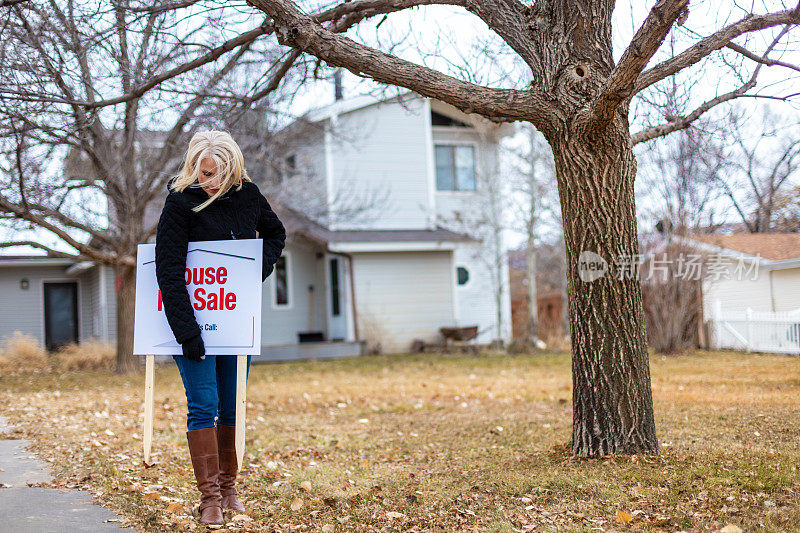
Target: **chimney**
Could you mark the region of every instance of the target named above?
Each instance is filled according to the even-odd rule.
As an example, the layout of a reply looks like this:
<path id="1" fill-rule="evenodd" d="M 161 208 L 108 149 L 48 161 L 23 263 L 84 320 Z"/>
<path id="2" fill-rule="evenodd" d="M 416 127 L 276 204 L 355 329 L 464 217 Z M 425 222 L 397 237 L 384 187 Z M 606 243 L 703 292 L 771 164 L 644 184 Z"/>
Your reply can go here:
<path id="1" fill-rule="evenodd" d="M 343 99 L 342 74 L 341 69 L 336 69 L 334 76 L 334 90 L 335 102 Z"/>

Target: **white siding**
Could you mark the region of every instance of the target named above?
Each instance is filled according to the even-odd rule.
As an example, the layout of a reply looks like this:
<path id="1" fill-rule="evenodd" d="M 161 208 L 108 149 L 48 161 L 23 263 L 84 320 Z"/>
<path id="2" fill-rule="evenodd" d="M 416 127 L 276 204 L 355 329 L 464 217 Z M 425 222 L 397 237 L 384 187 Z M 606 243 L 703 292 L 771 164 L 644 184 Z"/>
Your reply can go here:
<path id="1" fill-rule="evenodd" d="M 490 257 L 491 252 L 478 243 L 459 245 L 454 252 L 454 271 L 460 266 L 466 268 L 470 276 L 466 284 L 456 286 L 456 294 L 458 326 L 478 325 L 479 334 L 475 341 L 479 343 L 488 343 L 498 338 L 498 318 L 497 281 L 492 273 L 493 267 Z M 507 341 L 511 339 L 510 302 L 507 259 L 504 258 L 499 268 L 500 284 L 502 291 L 500 302 L 500 338 Z"/>
<path id="2" fill-rule="evenodd" d="M 44 346 L 44 298 L 43 285 L 45 281 L 79 281 L 74 277 L 65 275 L 65 267 L 38 266 L 34 267 L 0 267 L 0 313 L 3 317 L 0 323 L 0 342 L 17 331 L 33 336 Z M 79 334 L 83 335 L 84 327 L 84 311 L 83 284 L 79 282 L 78 294 L 79 314 Z M 23 277 L 29 280 L 29 288 L 25 290 L 20 289 L 20 281 Z"/>
<path id="3" fill-rule="evenodd" d="M 384 352 L 398 352 L 408 350 L 415 339 L 434 341 L 439 337 L 439 327 L 455 325 L 453 294 L 454 276 L 452 252 L 389 252 L 352 254 L 355 283 L 355 297 L 359 337 L 372 345 L 379 342 Z"/>
<path id="4" fill-rule="evenodd" d="M 712 319 L 716 300 L 720 301 L 723 312 L 744 311 L 749 307 L 754 311 L 773 311 L 769 278 L 769 272 L 763 270 L 751 271 L 745 275 L 737 274 L 737 268 L 742 269 L 737 261 L 726 262 L 726 270 L 720 272 L 719 279 L 715 280 L 707 279 L 703 282 L 703 295 L 704 319 Z M 750 264 L 742 263 L 745 271 L 749 268 Z"/>
<path id="5" fill-rule="evenodd" d="M 116 324 L 117 316 L 116 288 L 116 275 L 113 268 L 108 266 L 103 266 L 105 281 L 105 291 L 106 295 L 108 339 L 115 341 L 116 339 L 117 323 Z"/>
<path id="6" fill-rule="evenodd" d="M 84 311 L 82 323 L 82 339 L 92 337 L 100 339 L 108 339 L 113 341 L 116 337 L 116 306 L 115 277 L 113 268 L 106 266 L 96 266 L 81 275 L 82 285 L 81 291 L 83 299 L 82 307 Z"/>
<path id="7" fill-rule="evenodd" d="M 313 331 L 326 331 L 326 300 L 324 284 L 322 283 L 324 272 L 324 258 L 316 259 L 317 249 L 302 242 L 295 242 L 287 244 L 284 254 L 288 254 L 288 278 L 291 286 L 289 292 L 290 298 L 288 307 L 274 307 L 274 271 L 262 286 L 262 346 L 298 343 L 297 333 L 309 331 L 309 286 L 314 285 L 313 305 L 314 320 Z"/>
<path id="8" fill-rule="evenodd" d="M 394 100 L 368 106 L 342 115 L 333 120 L 331 138 L 332 194 L 334 199 L 348 198 L 349 203 L 370 205 L 372 209 L 345 220 L 338 220 L 334 229 L 423 229 L 431 227 L 433 206 L 430 192 L 429 145 L 425 129 L 430 118 L 426 102 L 419 98 L 404 99 L 404 105 Z"/>
<path id="9" fill-rule="evenodd" d="M 469 271 L 469 280 L 467 284 L 456 287 L 457 316 L 459 326 L 479 325 L 479 334 L 475 342 L 486 343 L 498 338 L 498 311 L 497 291 L 501 290 L 500 307 L 500 338 L 507 341 L 511 339 L 510 300 L 507 261 L 503 256 L 499 269 L 494 266 L 496 252 L 493 243 L 493 231 L 491 225 L 479 221 L 495 219 L 502 224 L 502 206 L 498 192 L 503 178 L 497 175 L 499 168 L 497 138 L 491 133 L 482 133 L 475 129 L 459 127 L 432 127 L 432 144 L 470 145 L 475 147 L 476 191 L 435 191 L 436 218 L 439 224 L 454 231 L 473 235 L 483 242 L 458 245 L 454 253 L 455 263 L 454 269 L 460 265 Z"/>
<path id="10" fill-rule="evenodd" d="M 92 268 L 79 276 L 80 280 L 79 289 L 79 312 L 80 316 L 79 335 L 81 341 L 90 337 L 98 337 L 98 330 L 97 326 L 100 318 L 97 311 L 98 291 L 97 280 L 99 276 L 97 274 L 98 268 Z"/>
<path id="11" fill-rule="evenodd" d="M 774 311 L 780 312 L 793 310 L 800 307 L 800 268 L 777 270 L 771 271 L 772 277 L 772 284 L 774 299 Z"/>

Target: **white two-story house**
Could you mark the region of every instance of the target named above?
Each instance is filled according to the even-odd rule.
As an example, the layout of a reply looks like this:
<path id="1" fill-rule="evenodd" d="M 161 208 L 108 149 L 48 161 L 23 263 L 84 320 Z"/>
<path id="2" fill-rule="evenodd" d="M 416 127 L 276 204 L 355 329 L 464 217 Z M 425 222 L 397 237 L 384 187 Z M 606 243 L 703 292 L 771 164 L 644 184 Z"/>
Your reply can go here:
<path id="1" fill-rule="evenodd" d="M 484 119 L 466 115 L 450 105 L 410 93 L 383 100 L 368 96 L 339 101 L 309 112 L 287 129 L 282 147 L 283 170 L 275 179 L 284 180 L 284 197 L 309 219 L 303 227 L 289 228 L 298 237 L 286 247 L 286 272 L 308 271 L 315 260 L 324 260 L 324 278 L 316 277 L 314 285 L 324 287 L 319 320 L 331 338 L 359 339 L 384 351 L 406 351 L 415 339 L 434 341 L 441 327 L 478 325 L 477 343 L 510 338 L 510 305 L 507 264 L 497 228 L 503 210 L 498 195 L 492 194 L 501 178 L 498 174 L 499 139 L 509 133 L 509 126 L 499 126 Z M 312 298 L 299 292 L 313 281 L 307 278 L 302 284 L 290 282 L 296 292 L 288 297 L 304 309 L 283 311 L 295 321 L 305 316 L 304 300 Z M 281 272 L 267 281 L 274 300 L 274 287 L 283 284 Z"/>
<path id="2" fill-rule="evenodd" d="M 440 327 L 478 326 L 477 343 L 511 339 L 511 320 L 507 261 L 497 228 L 503 212 L 497 190 L 499 141 L 511 129 L 464 113 L 447 104 L 410 93 L 386 99 L 367 96 L 341 100 L 311 111 L 277 134 L 280 153 L 269 154 L 277 171 L 262 177 L 251 171 L 287 228 L 287 245 L 273 273 L 263 285 L 262 360 L 355 355 L 369 351 L 406 352 L 415 340 L 437 341 Z M 50 258 L 0 258 L 0 306 L 25 299 L 32 301 L 15 324 L 3 324 L 0 339 L 20 330 L 53 345 L 55 337 L 114 339 L 113 274 L 105 267 Z M 66 316 L 69 324 L 54 324 Z"/>

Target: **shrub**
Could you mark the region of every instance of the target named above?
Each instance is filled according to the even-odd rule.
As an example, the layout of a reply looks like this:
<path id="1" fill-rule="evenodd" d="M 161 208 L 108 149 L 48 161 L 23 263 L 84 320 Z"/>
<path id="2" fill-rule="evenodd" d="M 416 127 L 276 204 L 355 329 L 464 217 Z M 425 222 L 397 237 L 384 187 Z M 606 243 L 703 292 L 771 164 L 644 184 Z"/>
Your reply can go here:
<path id="1" fill-rule="evenodd" d="M 60 348 L 53 356 L 57 368 L 62 371 L 85 370 L 110 370 L 114 368 L 116 359 L 116 354 L 112 345 L 95 339 L 91 339 L 80 344 L 72 343 L 66 345 Z"/>
<path id="2" fill-rule="evenodd" d="M 0 374 L 24 373 L 50 370 L 50 365 L 46 351 L 33 336 L 27 335 L 19 331 L 15 331 L 11 337 L 7 338 L 0 349 Z"/>

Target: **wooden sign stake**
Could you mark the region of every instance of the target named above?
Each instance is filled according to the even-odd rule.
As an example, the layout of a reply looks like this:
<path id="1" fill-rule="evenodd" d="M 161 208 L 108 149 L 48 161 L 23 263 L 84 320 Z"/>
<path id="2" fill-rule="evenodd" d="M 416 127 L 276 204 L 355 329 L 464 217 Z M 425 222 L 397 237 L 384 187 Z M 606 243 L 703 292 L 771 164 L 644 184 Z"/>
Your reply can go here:
<path id="1" fill-rule="evenodd" d="M 238 465 L 239 469 L 242 469 L 245 443 L 245 433 L 246 395 L 247 369 L 247 355 L 237 355 L 237 375 L 236 398 L 236 416 L 235 443 Z"/>
<path id="2" fill-rule="evenodd" d="M 154 419 L 154 355 L 146 355 L 144 403 L 144 417 L 143 436 L 144 462 L 146 466 L 150 465 Z"/>

